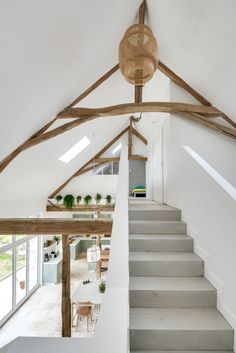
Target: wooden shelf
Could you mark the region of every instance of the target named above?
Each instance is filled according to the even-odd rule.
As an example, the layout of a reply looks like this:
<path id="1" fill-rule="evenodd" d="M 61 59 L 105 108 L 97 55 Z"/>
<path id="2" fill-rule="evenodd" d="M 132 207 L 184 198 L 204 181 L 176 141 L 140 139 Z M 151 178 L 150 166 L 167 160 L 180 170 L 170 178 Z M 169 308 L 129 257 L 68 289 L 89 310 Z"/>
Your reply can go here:
<path id="1" fill-rule="evenodd" d="M 46 211 L 49 212 L 91 212 L 102 211 L 113 212 L 114 210 L 114 206 L 100 205 L 96 205 L 74 205 L 71 210 L 67 208 L 63 205 L 47 205 L 46 207 Z"/>

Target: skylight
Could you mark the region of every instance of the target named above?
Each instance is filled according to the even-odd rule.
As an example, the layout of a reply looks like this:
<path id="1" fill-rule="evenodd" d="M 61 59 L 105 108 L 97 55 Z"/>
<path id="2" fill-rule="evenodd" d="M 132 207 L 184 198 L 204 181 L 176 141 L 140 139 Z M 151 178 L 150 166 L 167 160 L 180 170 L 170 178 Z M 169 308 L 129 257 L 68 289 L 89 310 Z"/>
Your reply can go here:
<path id="1" fill-rule="evenodd" d="M 121 149 L 122 145 L 122 143 L 118 144 L 112 151 L 112 153 L 113 155 Z"/>
<path id="2" fill-rule="evenodd" d="M 208 173 L 230 196 L 235 200 L 236 200 L 236 188 L 232 185 L 221 175 L 209 164 L 189 146 L 183 146 L 183 147 L 188 154 Z"/>
<path id="3" fill-rule="evenodd" d="M 58 159 L 64 162 L 64 163 L 68 163 L 80 153 L 88 146 L 91 144 L 91 143 L 87 136 L 85 136 L 80 140 L 64 154 Z"/>

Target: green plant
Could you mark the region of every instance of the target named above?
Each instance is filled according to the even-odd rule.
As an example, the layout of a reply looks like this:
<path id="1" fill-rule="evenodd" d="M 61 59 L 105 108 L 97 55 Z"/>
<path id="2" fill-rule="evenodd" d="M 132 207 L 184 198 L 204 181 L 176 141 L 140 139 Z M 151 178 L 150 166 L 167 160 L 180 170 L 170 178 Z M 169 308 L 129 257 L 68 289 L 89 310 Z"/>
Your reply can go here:
<path id="1" fill-rule="evenodd" d="M 99 291 L 100 293 L 104 293 L 106 289 L 106 284 L 104 280 L 101 280 L 100 284 L 99 282 Z"/>
<path id="2" fill-rule="evenodd" d="M 76 198 L 76 199 L 78 205 L 81 201 L 82 198 L 79 194 Z"/>
<path id="3" fill-rule="evenodd" d="M 73 195 L 69 194 L 67 194 L 64 198 L 63 203 L 66 208 L 71 209 L 72 209 L 72 208 L 74 204 L 75 199 Z"/>
<path id="4" fill-rule="evenodd" d="M 110 207 L 112 199 L 111 195 L 107 195 L 106 197 L 106 201 L 107 205 L 109 205 Z"/>
<path id="5" fill-rule="evenodd" d="M 98 192 L 95 196 L 96 204 L 99 204 L 102 198 L 102 195 L 99 193 Z"/>
<path id="6" fill-rule="evenodd" d="M 57 243 L 57 246 L 60 242 L 61 238 L 58 236 L 53 236 L 53 240 Z"/>
<path id="7" fill-rule="evenodd" d="M 91 195 L 87 195 L 84 197 L 84 201 L 85 205 L 89 205 L 91 203 L 92 199 Z"/>
<path id="8" fill-rule="evenodd" d="M 57 204 L 64 198 L 60 195 L 57 195 L 56 198 Z"/>

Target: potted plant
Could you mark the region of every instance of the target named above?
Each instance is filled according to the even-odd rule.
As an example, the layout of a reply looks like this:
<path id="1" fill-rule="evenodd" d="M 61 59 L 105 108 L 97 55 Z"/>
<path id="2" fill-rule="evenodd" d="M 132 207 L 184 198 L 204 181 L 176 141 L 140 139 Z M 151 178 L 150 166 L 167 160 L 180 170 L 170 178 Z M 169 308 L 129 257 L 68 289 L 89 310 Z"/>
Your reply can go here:
<path id="1" fill-rule="evenodd" d="M 96 204 L 100 204 L 102 197 L 103 196 L 99 193 L 98 192 L 95 196 Z"/>
<path id="2" fill-rule="evenodd" d="M 57 195 L 56 197 L 57 204 L 58 206 L 59 202 L 64 198 L 60 195 Z"/>
<path id="3" fill-rule="evenodd" d="M 104 293 L 106 289 L 106 284 L 104 280 L 101 280 L 99 284 L 99 291 L 100 293 Z"/>
<path id="4" fill-rule="evenodd" d="M 76 198 L 76 199 L 78 205 L 81 201 L 82 198 L 79 194 Z"/>
<path id="5" fill-rule="evenodd" d="M 91 203 L 92 199 L 91 195 L 86 195 L 84 198 L 84 202 L 86 206 L 87 204 L 87 206 Z"/>
<path id="6" fill-rule="evenodd" d="M 57 243 L 57 246 L 60 242 L 60 237 L 58 236 L 53 236 L 53 240 Z"/>
<path id="7" fill-rule="evenodd" d="M 67 194 L 64 198 L 63 203 L 66 208 L 71 209 L 72 209 L 72 208 L 74 204 L 75 199 L 73 195 L 69 194 Z"/>
<path id="8" fill-rule="evenodd" d="M 107 195 L 106 198 L 106 203 L 109 207 L 111 204 L 112 199 L 111 195 Z"/>

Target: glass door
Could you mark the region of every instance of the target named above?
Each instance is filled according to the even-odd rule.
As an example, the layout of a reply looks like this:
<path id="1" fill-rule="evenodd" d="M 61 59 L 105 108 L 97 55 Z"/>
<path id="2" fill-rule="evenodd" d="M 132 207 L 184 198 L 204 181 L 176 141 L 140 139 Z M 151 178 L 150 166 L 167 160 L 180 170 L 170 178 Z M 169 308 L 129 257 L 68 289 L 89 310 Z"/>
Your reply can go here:
<path id="1" fill-rule="evenodd" d="M 28 286 L 28 290 L 31 291 L 38 283 L 38 263 L 39 259 L 38 254 L 38 238 L 36 237 L 32 239 L 30 239 L 29 244 L 29 264 L 28 269 L 29 267 L 29 273 L 28 277 L 29 279 Z"/>
<path id="2" fill-rule="evenodd" d="M 23 243 L 16 247 L 16 304 L 18 304 L 26 295 L 26 242 Z"/>
<path id="3" fill-rule="evenodd" d="M 13 253 L 12 248 L 8 250 L 0 253 L 0 291 L 1 295 L 0 306 L 0 321 L 8 314 L 11 312 L 13 305 L 13 292 L 12 285 L 13 279 L 12 281 L 13 275 Z"/>

